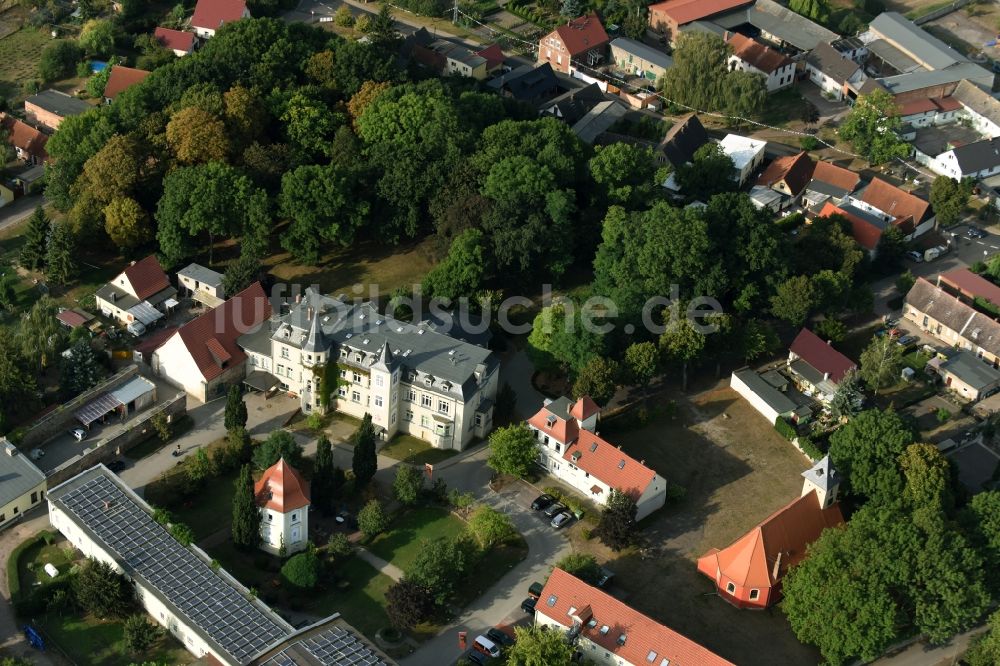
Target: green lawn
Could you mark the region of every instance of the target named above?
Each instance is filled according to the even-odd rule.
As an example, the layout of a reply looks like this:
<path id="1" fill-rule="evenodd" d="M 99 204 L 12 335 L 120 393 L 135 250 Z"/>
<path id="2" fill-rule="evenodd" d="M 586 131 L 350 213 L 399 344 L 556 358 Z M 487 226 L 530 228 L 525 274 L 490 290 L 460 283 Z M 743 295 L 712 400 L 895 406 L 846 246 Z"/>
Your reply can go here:
<path id="1" fill-rule="evenodd" d="M 455 597 L 456 606 L 465 607 L 481 595 L 503 575 L 524 559 L 528 552 L 528 547 L 523 537 L 518 535 L 516 539 L 510 542 L 496 547 L 486 553 L 483 558 L 475 567 L 476 571 L 490 572 L 485 576 L 474 573 L 467 578 L 463 585 L 459 587 Z"/>
<path id="2" fill-rule="evenodd" d="M 47 45 L 57 42 L 45 31 L 30 27 L 26 27 L 0 39 L 0 91 L 6 96 L 15 96 L 21 93 L 21 85 L 24 81 L 38 78 L 38 65 L 42 52 Z"/>
<path id="3" fill-rule="evenodd" d="M 420 507 L 404 512 L 392 522 L 390 531 L 377 537 L 368 547 L 371 552 L 401 568 L 405 572 L 409 570 L 421 549 L 424 541 L 443 537 L 454 538 L 464 531 L 464 522 L 442 509 L 434 507 Z"/>
<path id="4" fill-rule="evenodd" d="M 21 590 L 26 594 L 37 587 L 47 585 L 67 578 L 73 563 L 72 554 L 72 549 L 66 541 L 60 540 L 58 544 L 47 545 L 43 539 L 23 551 L 18 560 L 18 573 L 20 578 Z M 59 575 L 53 579 L 44 570 L 45 564 L 54 564 L 59 571 Z"/>
<path id="5" fill-rule="evenodd" d="M 235 479 L 238 475 L 238 470 L 210 479 L 194 498 L 180 505 L 169 496 L 170 484 L 155 482 L 149 485 L 146 490 L 146 499 L 155 506 L 168 508 L 177 520 L 188 525 L 194 532 L 198 541 L 228 527 L 231 521 L 231 510 Z"/>
<path id="6" fill-rule="evenodd" d="M 398 434 L 378 452 L 379 453 L 403 462 L 419 465 L 427 463 L 434 464 L 450 458 L 456 454 L 455 450 L 436 449 L 427 442 L 405 434 Z"/>
<path id="7" fill-rule="evenodd" d="M 917 350 L 904 355 L 903 360 L 904 365 L 911 368 L 918 373 L 923 372 L 928 361 L 930 360 L 931 356 L 925 352 Z"/>
<path id="8" fill-rule="evenodd" d="M 124 624 L 119 621 L 103 621 L 89 616 L 63 618 L 56 616 L 45 616 L 40 623 L 47 638 L 52 641 L 76 663 L 94 666 L 124 666 L 145 661 L 168 664 L 189 664 L 193 659 L 175 638 L 167 634 L 151 649 L 138 657 L 129 653 L 124 646 Z"/>
<path id="9" fill-rule="evenodd" d="M 385 593 L 393 583 L 392 579 L 378 571 L 366 562 L 353 557 L 342 564 L 335 565 L 338 578 L 346 583 L 346 588 L 330 590 L 322 594 L 311 594 L 306 610 L 316 616 L 325 617 L 337 611 L 352 625 L 369 638 L 373 638 L 377 631 L 390 625 L 385 610 Z"/>

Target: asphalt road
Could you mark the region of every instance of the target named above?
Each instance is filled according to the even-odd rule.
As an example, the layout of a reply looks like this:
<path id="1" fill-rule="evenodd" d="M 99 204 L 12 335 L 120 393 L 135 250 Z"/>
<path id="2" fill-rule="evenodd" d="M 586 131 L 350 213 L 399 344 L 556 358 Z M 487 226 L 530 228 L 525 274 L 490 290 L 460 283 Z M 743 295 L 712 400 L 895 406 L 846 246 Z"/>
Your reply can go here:
<path id="1" fill-rule="evenodd" d="M 36 207 L 46 203 L 43 196 L 39 195 L 35 195 L 21 198 L 6 206 L 0 208 L 0 231 L 16 224 L 29 217 Z"/>

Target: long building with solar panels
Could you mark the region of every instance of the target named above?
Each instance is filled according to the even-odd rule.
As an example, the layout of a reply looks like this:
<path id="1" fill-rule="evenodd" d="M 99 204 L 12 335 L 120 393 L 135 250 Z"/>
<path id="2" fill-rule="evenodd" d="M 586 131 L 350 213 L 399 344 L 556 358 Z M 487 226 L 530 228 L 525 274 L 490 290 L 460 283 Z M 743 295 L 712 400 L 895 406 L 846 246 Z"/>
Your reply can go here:
<path id="1" fill-rule="evenodd" d="M 212 569 L 208 556 L 197 548 L 183 546 L 153 519 L 150 506 L 103 465 L 94 466 L 48 491 L 49 520 L 84 556 L 107 563 L 134 581 L 138 598 L 150 615 L 180 640 L 188 651 L 207 662 L 236 666 L 252 663 L 319 666 L 391 666 L 392 661 L 369 644 L 336 615 L 299 632 L 222 569 Z"/>

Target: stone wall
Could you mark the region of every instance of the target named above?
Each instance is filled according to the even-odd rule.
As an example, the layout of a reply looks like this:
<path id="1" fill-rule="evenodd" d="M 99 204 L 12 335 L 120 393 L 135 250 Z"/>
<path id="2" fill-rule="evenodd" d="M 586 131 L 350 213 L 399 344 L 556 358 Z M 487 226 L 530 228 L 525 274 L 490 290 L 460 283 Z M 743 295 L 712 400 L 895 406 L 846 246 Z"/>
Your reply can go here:
<path id="1" fill-rule="evenodd" d="M 108 463 L 155 434 L 151 421 L 152 417 L 159 413 L 165 413 L 171 423 L 186 413 L 186 393 L 180 392 L 130 421 L 121 431 L 110 437 L 99 441 L 93 446 L 86 449 L 79 455 L 67 461 L 47 474 L 48 487 L 52 487 L 99 463 Z"/>
<path id="2" fill-rule="evenodd" d="M 66 428 L 73 421 L 75 412 L 92 400 L 103 394 L 120 387 L 139 374 L 139 367 L 131 364 L 106 380 L 56 408 L 36 421 L 24 434 L 16 444 L 23 450 L 33 448 Z"/>

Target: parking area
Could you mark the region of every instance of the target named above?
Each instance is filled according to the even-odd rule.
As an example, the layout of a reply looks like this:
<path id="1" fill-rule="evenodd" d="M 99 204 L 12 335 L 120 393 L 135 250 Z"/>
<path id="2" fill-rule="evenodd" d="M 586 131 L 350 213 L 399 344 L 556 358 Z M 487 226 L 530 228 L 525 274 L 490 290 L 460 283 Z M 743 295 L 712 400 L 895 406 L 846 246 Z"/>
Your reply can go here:
<path id="1" fill-rule="evenodd" d="M 1000 462 L 1000 455 L 999 455 L 977 440 L 952 452 L 948 455 L 958 468 L 959 478 L 963 485 L 972 493 L 980 492 L 992 485 L 992 480 Z"/>

